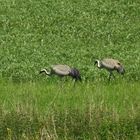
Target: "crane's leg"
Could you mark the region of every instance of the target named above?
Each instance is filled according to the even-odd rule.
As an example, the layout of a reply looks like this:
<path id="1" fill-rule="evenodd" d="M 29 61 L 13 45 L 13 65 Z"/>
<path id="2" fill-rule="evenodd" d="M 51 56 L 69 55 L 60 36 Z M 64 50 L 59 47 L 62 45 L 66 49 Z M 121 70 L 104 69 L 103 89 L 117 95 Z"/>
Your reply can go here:
<path id="1" fill-rule="evenodd" d="M 110 72 L 108 80 L 110 81 L 111 80 L 112 72 Z"/>
<path id="2" fill-rule="evenodd" d="M 115 75 L 112 73 L 113 78 L 115 79 Z"/>
<path id="3" fill-rule="evenodd" d="M 60 84 L 60 87 L 63 88 L 64 84 L 64 76 L 62 76 L 60 75 L 59 77 L 60 81 L 59 79 L 58 84 Z"/>

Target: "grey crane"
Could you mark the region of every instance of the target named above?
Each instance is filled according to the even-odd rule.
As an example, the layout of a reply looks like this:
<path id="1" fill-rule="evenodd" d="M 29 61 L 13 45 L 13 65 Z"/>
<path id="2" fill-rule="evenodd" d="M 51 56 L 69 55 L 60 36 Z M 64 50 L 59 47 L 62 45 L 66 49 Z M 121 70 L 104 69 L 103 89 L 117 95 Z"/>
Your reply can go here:
<path id="1" fill-rule="evenodd" d="M 121 61 L 119 61 L 115 59 L 109 58 L 105 58 L 107 59 L 97 60 L 95 62 L 95 66 L 96 64 L 98 68 L 102 69 L 103 68 L 107 70 L 107 72 L 108 70 L 110 74 L 109 75 L 109 82 L 111 78 L 111 76 L 115 77 L 113 73 L 113 71 L 117 71 L 118 73 L 123 74 L 125 73 L 125 70 L 123 66 L 120 62 Z"/>
<path id="2" fill-rule="evenodd" d="M 72 68 L 67 65 L 57 64 L 58 65 L 54 65 L 50 66 L 50 68 L 49 72 L 47 68 L 42 69 L 40 72 L 41 73 L 45 73 L 46 75 L 50 75 L 49 76 L 54 74 L 60 76 L 61 77 L 66 76 L 70 76 L 74 79 L 75 79 L 76 82 L 77 80 L 81 81 L 81 78 L 79 70 L 75 68 Z"/>

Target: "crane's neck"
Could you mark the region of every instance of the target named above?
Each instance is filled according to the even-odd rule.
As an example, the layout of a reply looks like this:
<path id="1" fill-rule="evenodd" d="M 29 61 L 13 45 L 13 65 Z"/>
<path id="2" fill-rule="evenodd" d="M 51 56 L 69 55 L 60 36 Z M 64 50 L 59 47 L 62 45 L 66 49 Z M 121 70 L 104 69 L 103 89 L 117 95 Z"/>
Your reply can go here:
<path id="1" fill-rule="evenodd" d="M 40 71 L 45 72 L 46 75 L 51 75 L 51 71 L 50 73 L 47 69 L 44 69 Z"/>
<path id="2" fill-rule="evenodd" d="M 101 61 L 100 60 L 96 60 L 97 66 L 99 68 L 103 67 L 102 66 Z"/>

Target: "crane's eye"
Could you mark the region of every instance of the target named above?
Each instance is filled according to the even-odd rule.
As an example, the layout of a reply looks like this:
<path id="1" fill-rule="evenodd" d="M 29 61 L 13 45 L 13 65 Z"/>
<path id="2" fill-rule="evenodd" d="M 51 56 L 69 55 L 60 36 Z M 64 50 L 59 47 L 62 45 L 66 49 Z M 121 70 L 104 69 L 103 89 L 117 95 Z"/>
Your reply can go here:
<path id="1" fill-rule="evenodd" d="M 118 63 L 116 64 L 120 65 L 122 64 Z"/>

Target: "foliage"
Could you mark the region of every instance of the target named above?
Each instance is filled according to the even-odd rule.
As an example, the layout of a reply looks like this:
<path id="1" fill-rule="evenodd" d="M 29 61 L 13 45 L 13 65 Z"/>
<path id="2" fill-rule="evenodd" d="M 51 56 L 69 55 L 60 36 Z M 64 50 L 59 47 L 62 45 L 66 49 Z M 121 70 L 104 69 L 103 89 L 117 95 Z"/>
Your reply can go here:
<path id="1" fill-rule="evenodd" d="M 139 48 L 140 40 L 139 38 L 140 34 L 140 11 L 139 7 L 140 3 L 139 0 L 128 0 L 110 1 L 83 0 L 79 1 L 71 0 L 39 0 L 41 1 L 33 0 L 4 0 L 0 2 L 0 57 L 1 61 L 0 66 L 0 76 L 17 81 L 23 81 L 37 79 L 40 68 L 49 66 L 52 64 L 62 63 L 79 68 L 84 79 L 93 79 L 91 80 L 100 79 L 107 74 L 102 71 L 98 71 L 94 66 L 94 60 L 98 58 L 100 59 L 105 57 L 109 57 L 119 59 L 124 64 L 126 71 L 125 79 L 129 80 L 139 80 L 140 76 L 139 72 L 140 66 L 139 64 L 140 60 L 140 46 Z"/>
<path id="2" fill-rule="evenodd" d="M 139 83 L 140 79 L 139 66 L 140 58 L 140 23 L 140 0 L 118 0 L 116 1 L 90 0 L 11 0 L 1 0 L 0 3 L 0 90 L 0 140 L 17 140 L 36 140 L 40 139 L 55 140 L 71 139 L 76 140 L 118 140 L 140 139 L 140 98 L 139 94 L 140 88 Z M 81 73 L 83 81 L 75 84 L 70 78 L 65 78 L 61 80 L 57 77 L 48 77 L 38 75 L 40 69 L 58 63 L 66 64 L 79 69 Z M 109 84 L 106 79 L 107 73 L 103 70 L 99 71 L 94 65 L 94 59 L 108 58 L 115 58 L 121 61 L 124 65 L 126 72 L 124 77 L 116 74 L 116 80 L 112 80 Z"/>
<path id="3" fill-rule="evenodd" d="M 106 140 L 110 139 L 114 140 L 119 139 L 140 139 L 140 105 L 139 101 L 140 99 L 139 92 L 140 88 L 138 83 L 132 83 L 132 84 L 124 82 L 115 82 L 111 84 L 105 84 L 101 85 L 100 83 L 93 84 L 92 82 L 88 83 L 79 83 L 75 86 L 69 82 L 64 83 L 63 81 L 54 84 L 41 82 L 18 84 L 7 82 L 1 82 L 0 87 L 1 92 L 0 93 L 0 136 L 0 140 L 11 139 L 19 139 L 24 140 L 28 139 L 32 140 L 45 139 L 51 140 L 56 139 L 64 140 L 62 139 L 87 140 L 91 140 L 95 139 L 100 140 Z"/>

